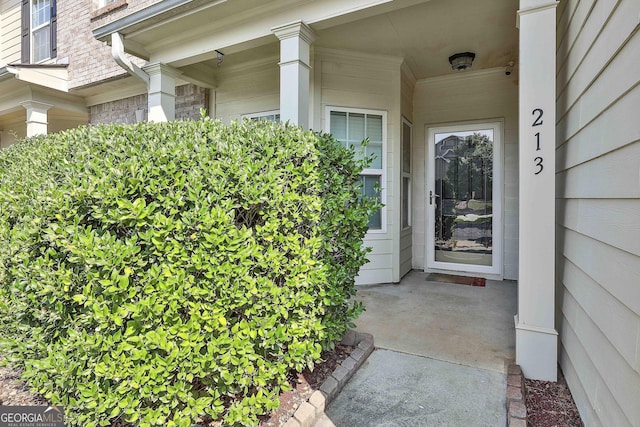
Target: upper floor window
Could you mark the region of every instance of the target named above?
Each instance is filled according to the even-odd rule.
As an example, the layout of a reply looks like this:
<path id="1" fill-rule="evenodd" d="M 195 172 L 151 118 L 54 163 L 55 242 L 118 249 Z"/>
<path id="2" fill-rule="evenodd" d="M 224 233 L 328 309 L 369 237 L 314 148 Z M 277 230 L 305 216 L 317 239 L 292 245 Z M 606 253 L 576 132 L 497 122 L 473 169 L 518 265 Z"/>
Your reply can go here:
<path id="1" fill-rule="evenodd" d="M 22 63 L 39 63 L 56 56 L 57 51 L 56 46 L 57 17 L 56 14 L 56 0 L 22 0 Z"/>

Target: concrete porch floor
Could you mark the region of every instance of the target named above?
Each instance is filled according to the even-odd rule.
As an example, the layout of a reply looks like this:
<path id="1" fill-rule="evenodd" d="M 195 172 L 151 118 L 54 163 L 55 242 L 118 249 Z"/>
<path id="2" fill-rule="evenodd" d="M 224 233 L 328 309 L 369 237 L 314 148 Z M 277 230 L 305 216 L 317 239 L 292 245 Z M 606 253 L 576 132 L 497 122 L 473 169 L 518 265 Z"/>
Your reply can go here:
<path id="1" fill-rule="evenodd" d="M 356 321 L 357 330 L 373 334 L 376 349 L 327 409 L 324 416 L 316 423 L 316 427 L 429 426 L 504 426 L 506 422 L 506 374 L 509 361 L 515 358 L 515 334 L 513 317 L 517 309 L 517 286 L 515 282 L 487 281 L 486 288 L 426 281 L 427 273 L 412 270 L 400 283 L 359 287 L 356 298 L 364 303 L 366 310 Z"/>
<path id="2" fill-rule="evenodd" d="M 365 305 L 366 311 L 356 320 L 357 330 L 373 334 L 376 348 L 383 348 L 469 366 L 505 373 L 509 360 L 515 358 L 515 340 L 514 317 L 517 311 L 517 286 L 515 282 L 487 281 L 486 287 L 479 287 L 426 281 L 427 273 L 415 270 L 404 277 L 400 283 L 359 287 L 356 298 Z"/>

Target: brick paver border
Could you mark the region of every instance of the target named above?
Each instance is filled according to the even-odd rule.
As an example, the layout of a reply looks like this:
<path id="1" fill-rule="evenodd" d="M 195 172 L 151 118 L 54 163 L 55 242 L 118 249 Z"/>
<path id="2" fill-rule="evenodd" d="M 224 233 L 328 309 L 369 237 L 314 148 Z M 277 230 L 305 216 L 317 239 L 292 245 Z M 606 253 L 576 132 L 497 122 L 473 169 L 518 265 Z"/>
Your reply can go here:
<path id="1" fill-rule="evenodd" d="M 507 410 L 507 427 L 527 427 L 526 391 L 525 386 L 523 373 L 519 365 L 511 363 L 508 368 L 506 400 Z"/>
<path id="2" fill-rule="evenodd" d="M 341 342 L 342 344 L 356 347 L 347 359 L 337 366 L 331 376 L 321 385 L 320 389 L 315 391 L 310 397 L 307 402 L 302 403 L 291 418 L 284 425 L 284 427 L 312 427 L 328 405 L 337 395 L 357 370 L 374 350 L 373 336 L 370 334 L 358 332 L 351 330 L 344 337 Z"/>

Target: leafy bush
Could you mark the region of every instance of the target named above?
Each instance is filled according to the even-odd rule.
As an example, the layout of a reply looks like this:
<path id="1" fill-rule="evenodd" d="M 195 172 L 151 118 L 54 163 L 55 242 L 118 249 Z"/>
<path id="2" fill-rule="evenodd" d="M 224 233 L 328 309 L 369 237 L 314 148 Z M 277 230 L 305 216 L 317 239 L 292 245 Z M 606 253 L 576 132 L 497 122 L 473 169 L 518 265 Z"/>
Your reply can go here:
<path id="1" fill-rule="evenodd" d="M 122 420 L 137 425 L 191 426 L 200 416 L 224 420 L 225 425 L 256 425 L 259 416 L 278 406 L 279 391 L 287 387 L 287 374 L 319 360 L 321 349 L 340 337 L 363 308 L 349 300 L 355 292 L 354 277 L 366 258 L 362 243 L 368 216 L 377 202 L 358 199 L 357 176 L 363 165 L 329 136 L 305 132 L 296 127 L 246 121 L 226 126 L 206 118 L 200 121 L 86 127 L 25 141 L 0 153 L 0 349 L 9 363 L 24 369 L 23 378 L 55 404 L 65 405 L 70 425 L 95 426 Z"/>

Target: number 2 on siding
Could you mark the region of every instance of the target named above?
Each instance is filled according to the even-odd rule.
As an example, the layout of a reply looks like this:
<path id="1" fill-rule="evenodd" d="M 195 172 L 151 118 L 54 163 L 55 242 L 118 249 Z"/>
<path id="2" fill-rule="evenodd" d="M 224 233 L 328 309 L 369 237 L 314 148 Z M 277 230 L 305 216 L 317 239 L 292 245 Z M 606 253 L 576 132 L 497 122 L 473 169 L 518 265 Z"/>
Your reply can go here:
<path id="1" fill-rule="evenodd" d="M 543 117 L 543 110 L 539 108 L 537 108 L 532 111 L 532 115 L 537 116 L 534 121 L 532 125 L 532 127 L 539 126 L 543 124 L 542 115 Z"/>

